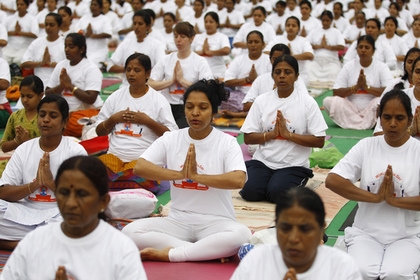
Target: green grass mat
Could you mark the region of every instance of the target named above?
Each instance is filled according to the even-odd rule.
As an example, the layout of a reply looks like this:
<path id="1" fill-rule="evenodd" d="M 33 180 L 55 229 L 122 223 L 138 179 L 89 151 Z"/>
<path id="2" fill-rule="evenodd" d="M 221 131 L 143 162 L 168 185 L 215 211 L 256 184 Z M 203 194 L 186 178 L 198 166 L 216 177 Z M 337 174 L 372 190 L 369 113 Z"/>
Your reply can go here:
<path id="1" fill-rule="evenodd" d="M 345 204 L 335 216 L 334 218 L 326 229 L 325 232 L 328 236 L 329 237 L 327 242 L 326 245 L 333 246 L 335 243 L 338 237 L 344 235 L 344 231 L 339 231 L 340 228 L 346 220 L 348 216 L 357 204 L 358 203 L 354 201 L 350 201 Z"/>

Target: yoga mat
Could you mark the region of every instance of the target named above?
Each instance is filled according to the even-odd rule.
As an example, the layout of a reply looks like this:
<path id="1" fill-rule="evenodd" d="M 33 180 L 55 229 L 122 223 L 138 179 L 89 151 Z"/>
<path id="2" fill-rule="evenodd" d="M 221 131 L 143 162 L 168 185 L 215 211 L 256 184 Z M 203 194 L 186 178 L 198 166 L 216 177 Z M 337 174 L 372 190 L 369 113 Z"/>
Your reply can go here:
<path id="1" fill-rule="evenodd" d="M 154 262 L 148 261 L 143 263 L 147 276 L 149 280 L 163 280 L 161 279 L 169 280 L 173 279 L 192 280 L 229 280 L 239 263 L 239 258 L 235 256 L 230 258 L 230 262 L 221 264 L 218 260 L 213 261 L 197 262 L 172 263 L 160 262 Z"/>
<path id="2" fill-rule="evenodd" d="M 329 238 L 328 242 L 325 244 L 332 246 L 334 246 L 335 242 L 339 236 L 340 236 L 344 235 L 344 231 L 341 231 L 340 229 L 346 221 L 353 210 L 357 205 L 357 202 L 353 201 L 350 201 L 345 204 L 335 216 L 328 226 L 325 231 Z"/>
<path id="3" fill-rule="evenodd" d="M 8 251 L 0 250 L 0 274 L 3 269 L 8 258 L 10 257 L 11 251 Z"/>

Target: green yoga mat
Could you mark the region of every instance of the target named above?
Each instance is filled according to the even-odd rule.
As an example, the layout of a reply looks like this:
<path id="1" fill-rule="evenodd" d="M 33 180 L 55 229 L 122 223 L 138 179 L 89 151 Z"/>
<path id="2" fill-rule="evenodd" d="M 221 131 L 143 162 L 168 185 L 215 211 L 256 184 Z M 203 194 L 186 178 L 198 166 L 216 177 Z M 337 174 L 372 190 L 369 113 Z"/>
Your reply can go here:
<path id="1" fill-rule="evenodd" d="M 338 237 L 344 235 L 344 230 L 345 226 L 350 226 L 352 225 L 354 216 L 351 216 L 352 213 L 354 209 L 357 205 L 357 202 L 353 201 L 350 201 L 345 204 L 335 216 L 325 231 L 326 235 L 329 237 L 327 243 L 325 244 L 332 246 L 334 245 Z"/>

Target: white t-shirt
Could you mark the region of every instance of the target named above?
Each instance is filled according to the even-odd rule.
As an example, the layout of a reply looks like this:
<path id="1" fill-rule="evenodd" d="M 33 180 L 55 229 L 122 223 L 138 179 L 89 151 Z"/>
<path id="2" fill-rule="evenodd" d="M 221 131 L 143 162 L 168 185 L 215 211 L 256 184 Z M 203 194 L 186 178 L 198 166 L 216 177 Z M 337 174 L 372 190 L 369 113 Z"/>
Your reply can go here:
<path id="1" fill-rule="evenodd" d="M 264 53 L 257 59 L 255 60 L 250 59 L 248 54 L 243 54 L 239 56 L 235 57 L 235 58 L 228 66 L 225 76 L 225 81 L 236 79 L 241 79 L 249 76 L 253 64 L 255 67 L 255 69 L 258 75 L 261 75 L 266 73 L 271 72 L 272 66 L 268 55 Z M 236 86 L 236 90 L 239 90 L 246 94 L 249 90 L 252 84 L 246 84 L 241 86 Z"/>
<path id="2" fill-rule="evenodd" d="M 390 70 L 395 70 L 397 65 L 397 60 L 394 52 L 392 48 L 388 43 L 381 41 L 376 40 L 375 45 L 375 50 L 373 56 L 373 58 L 379 61 L 384 63 L 388 66 Z M 354 41 L 350 46 L 344 56 L 343 61 L 344 59 L 343 64 L 345 64 L 352 60 L 356 58 L 358 58 L 357 49 L 357 41 Z"/>
<path id="3" fill-rule="evenodd" d="M 300 24 L 301 26 L 299 34 L 300 34 L 303 28 L 305 28 L 306 34 L 306 36 L 310 35 L 312 32 L 313 31 L 322 28 L 322 25 L 319 19 L 318 19 L 311 16 L 306 20 L 304 20 L 300 18 Z"/>
<path id="4" fill-rule="evenodd" d="M 8 34 L 4 24 L 1 23 L 1 19 L 0 21 L 0 40 L 3 40 L 8 41 Z M 4 56 L 2 56 L 2 51 L 3 47 L 0 47 L 0 58 Z M 4 15 L 0 14 L 0 18 Z"/>
<path id="5" fill-rule="evenodd" d="M 117 112 L 126 110 L 128 108 L 132 111 L 144 113 L 157 122 L 165 126 L 170 130 L 174 130 L 178 129 L 173 117 L 170 106 L 166 98 L 150 87 L 148 91 L 144 96 L 137 98 L 132 97 L 129 91 L 130 87 L 124 87 L 114 92 L 105 102 L 98 116 L 97 124 L 104 121 Z M 138 159 L 140 156 L 158 137 L 150 128 L 144 125 L 129 123 L 117 123 L 110 134 L 108 153 L 115 155 L 124 162 L 129 162 Z"/>
<path id="6" fill-rule="evenodd" d="M 214 128 L 206 138 L 201 140 L 195 140 L 190 137 L 188 132 L 189 128 L 168 132 L 159 138 L 143 153 L 141 157 L 159 166 L 167 166 L 168 169 L 177 170 L 181 170 L 185 160 L 190 143 L 195 145 L 197 168 L 197 173 L 210 175 L 217 174 L 222 174 L 238 170 L 246 172 L 246 168 L 241 150 L 235 138 Z M 184 222 L 189 224 L 194 223 L 195 214 L 201 214 L 202 219 L 208 218 L 211 222 L 217 217 L 221 217 L 235 220 L 235 215 L 232 201 L 231 190 L 225 189 L 219 189 L 183 180 L 175 180 L 171 182 L 171 197 L 172 201 L 171 210 L 169 216 L 182 223 Z M 201 219 L 200 223 L 205 222 Z"/>
<path id="7" fill-rule="evenodd" d="M 245 96 L 242 102 L 242 103 L 253 102 L 258 96 L 270 91 L 272 91 L 274 87 L 274 80 L 273 80 L 271 72 L 269 72 L 264 74 L 257 77 L 257 78 L 252 84 L 249 90 Z M 295 83 L 295 87 L 299 93 L 309 94 L 309 93 L 304 83 L 300 77 L 299 76 L 297 80 Z"/>
<path id="8" fill-rule="evenodd" d="M 323 29 L 322 27 L 317 29 L 313 32 L 308 35 L 307 40 L 313 45 L 320 45 L 322 41 L 324 35 L 326 39 L 327 45 L 331 46 L 335 46 L 340 45 L 344 47 L 345 46 L 345 42 L 344 38 L 341 33 L 338 29 L 332 27 L 328 29 Z M 314 58 L 320 57 L 333 59 L 338 60 L 338 56 L 337 51 L 329 50 L 324 48 L 314 50 Z"/>
<path id="9" fill-rule="evenodd" d="M 284 13 L 283 16 L 280 16 L 276 13 L 272 13 L 267 17 L 266 22 L 267 22 L 272 25 L 276 33 L 280 25 L 282 31 L 285 32 L 285 23 L 288 17 L 290 17 L 290 14 Z"/>
<path id="10" fill-rule="evenodd" d="M 50 55 L 51 61 L 57 63 L 65 59 L 66 59 L 64 48 L 64 37 L 59 36 L 57 40 L 51 42 L 47 40 L 47 37 L 43 37 L 35 39 L 30 45 L 24 54 L 22 58 L 22 63 L 29 61 L 36 62 L 42 62 L 45 50 L 47 48 Z M 43 81 L 44 87 L 48 84 L 48 81 L 53 71 L 53 68 L 47 67 L 35 67 L 34 70 L 34 74 L 36 75 Z"/>
<path id="11" fill-rule="evenodd" d="M 281 251 L 278 244 L 263 244 L 252 249 L 239 264 L 230 280 L 249 280 L 272 279 L 283 279 L 289 269 L 284 262 Z M 363 280 L 360 272 L 355 262 L 351 256 L 338 249 L 324 245 L 320 245 L 317 250 L 316 258 L 309 270 L 303 273 L 297 274 L 297 279 L 302 280 L 313 280 L 317 279 L 330 280 L 346 279 L 347 280 Z"/>
<path id="12" fill-rule="evenodd" d="M 154 30 L 153 33 L 157 32 L 156 33 L 157 37 L 159 37 L 159 40 L 164 44 L 163 46 L 166 54 L 177 51 L 177 48 L 174 41 L 174 36 L 173 32 L 168 33 L 167 34 L 165 29 L 160 29 L 162 30 Z"/>
<path id="13" fill-rule="evenodd" d="M 344 38 L 344 33 L 346 29 L 350 26 L 350 24 L 348 20 L 341 16 L 336 20 L 337 19 L 333 19 L 332 26 L 336 28 L 342 33 L 342 34 Z"/>
<path id="14" fill-rule="evenodd" d="M 7 80 L 10 84 L 11 80 L 11 77 L 9 65 L 7 62 L 7 61 L 0 57 L 0 79 Z M 3 104 L 8 102 L 7 98 L 6 97 L 6 90 L 2 90 L 1 92 L 0 90 L 0 104 Z"/>
<path id="15" fill-rule="evenodd" d="M 420 162 L 417 157 L 420 153 L 420 141 L 410 137 L 408 141 L 399 147 L 392 147 L 387 144 L 382 134 L 381 136 L 371 137 L 360 140 L 331 171 L 354 183 L 360 179 L 360 188 L 369 191 L 373 193 L 377 193 L 383 180 L 388 165 L 392 166 L 393 173 L 394 195 L 397 197 L 404 197 L 419 196 L 420 172 Z M 418 211 L 413 211 L 395 207 L 389 205 L 384 201 L 380 203 L 374 203 L 358 202 L 359 209 L 356 214 L 353 227 L 357 228 L 376 239 L 383 244 L 388 244 L 402 238 L 420 234 L 420 216 Z"/>
<path id="16" fill-rule="evenodd" d="M 361 36 L 366 34 L 365 29 L 364 27 L 360 28 L 359 28 L 355 25 L 350 25 L 344 30 L 343 34 L 343 38 L 344 36 L 345 40 L 355 41 Z"/>
<path id="17" fill-rule="evenodd" d="M 274 129 L 278 110 L 281 111 L 287 123 L 287 129 L 292 132 L 299 134 L 321 136 L 326 136 L 325 131 L 327 126 L 317 103 L 312 97 L 306 94 L 300 93 L 295 89 L 289 97 L 285 98 L 279 98 L 276 90 L 265 93 L 256 98 L 241 128 L 241 133 L 259 133 L 272 131 Z M 311 148 L 302 146 L 282 138 L 280 139 L 274 139 L 259 145 L 253 156 L 253 159 L 260 161 L 268 167 L 272 169 L 278 169 L 295 166 L 309 167 L 309 156 L 311 152 Z"/>
<path id="18" fill-rule="evenodd" d="M 360 71 L 362 68 L 366 77 L 366 85 L 373 87 L 386 87 L 392 79 L 391 73 L 388 67 L 383 63 L 373 58 L 372 63 L 366 68 L 361 66 L 358 58 L 345 64 L 339 73 L 334 84 L 333 89 L 347 88 L 356 85 L 358 78 L 360 74 Z M 345 98 L 354 103 L 360 110 L 363 110 L 375 96 L 372 94 L 353 94 Z"/>
<path id="19" fill-rule="evenodd" d="M 219 20 L 220 24 L 225 24 L 228 17 L 230 24 L 236 25 L 239 24 L 244 24 L 245 20 L 243 14 L 239 11 L 234 8 L 230 13 L 225 9 L 222 12 L 218 13 L 219 17 Z M 228 36 L 229 37 L 234 37 L 239 29 L 234 29 L 225 27 L 220 29 L 220 32 Z"/>
<path id="20" fill-rule="evenodd" d="M 85 91 L 90 90 L 100 92 L 102 85 L 102 74 L 97 66 L 88 60 L 84 58 L 76 65 L 72 66 L 67 59 L 59 62 L 54 69 L 54 70 L 47 85 L 50 89 L 60 84 L 60 74 L 62 69 L 65 68 L 71 80 L 73 85 Z M 98 95 L 96 101 L 91 105 L 83 102 L 66 90 L 61 93 L 68 103 L 71 112 L 73 111 L 82 110 L 90 108 L 100 108 L 103 104 L 102 98 Z"/>
<path id="21" fill-rule="evenodd" d="M 204 19 L 205 13 L 203 12 L 200 17 L 196 18 L 194 14 L 185 19 L 185 21 L 188 21 L 193 27 L 197 26 L 199 33 L 205 33 L 206 31 L 204 23 Z"/>
<path id="22" fill-rule="evenodd" d="M 9 16 L 5 22 L 5 26 L 8 31 L 14 31 L 16 27 L 16 22 L 19 22 L 20 27 L 22 32 L 30 32 L 37 36 L 39 32 L 39 27 L 37 21 L 35 17 L 28 13 L 21 17 L 18 16 L 18 12 L 17 12 L 10 16 Z M 35 38 L 31 38 L 24 36 L 18 36 L 12 35 L 14 36 L 9 36 L 8 41 L 8 45 L 4 48 L 10 48 L 16 50 L 26 49 Z"/>
<path id="23" fill-rule="evenodd" d="M 380 9 L 374 9 L 376 8 L 371 9 L 371 11 L 373 15 L 373 17 L 379 19 L 382 24 L 384 23 L 385 19 L 385 18 L 390 16 L 389 11 L 383 7 L 378 8 Z"/>
<path id="24" fill-rule="evenodd" d="M 305 38 L 300 36 L 296 36 L 294 40 L 290 41 L 287 37 L 287 33 L 283 35 L 277 36 L 268 44 L 264 50 L 269 52 L 275 44 L 282 43 L 289 46 L 292 55 L 295 55 L 305 53 L 309 53 L 314 54 L 314 51 L 309 41 Z M 309 80 L 308 74 L 306 69 L 308 60 L 298 60 L 299 70 L 299 76 L 301 77 L 305 84 L 307 84 Z"/>
<path id="25" fill-rule="evenodd" d="M 202 51 L 205 39 L 207 39 L 210 50 L 218 50 L 227 47 L 230 49 L 230 44 L 228 36 L 219 32 L 214 33 L 216 34 L 209 35 L 206 33 L 197 34 L 194 39 L 192 47 L 193 51 Z M 225 78 L 226 66 L 223 56 L 204 56 L 206 59 L 212 71 L 214 77 L 219 78 Z"/>
<path id="26" fill-rule="evenodd" d="M 398 56 L 405 56 L 409 49 L 404 39 L 397 35 L 395 35 L 390 39 L 387 38 L 385 34 L 380 34 L 377 40 L 377 41 L 381 41 L 381 43 L 388 43 L 391 47 L 393 50 L 395 55 Z M 404 71 L 403 65 L 403 61 L 397 61 L 397 69 Z"/>
<path id="27" fill-rule="evenodd" d="M 211 70 L 206 59 L 193 52 L 185 59 L 178 59 L 178 52 L 173 52 L 164 57 L 153 67 L 150 78 L 156 81 L 172 79 L 176 62 L 180 60 L 184 78 L 188 81 L 195 82 L 201 79 L 209 79 L 213 78 Z M 183 104 L 183 95 L 186 89 L 177 83 L 173 85 L 160 91 L 166 97 L 170 104 Z"/>
<path id="28" fill-rule="evenodd" d="M 185 21 L 192 16 L 194 16 L 195 13 L 192 7 L 185 5 L 180 8 L 177 7 L 176 12 L 178 12 L 179 16 L 181 21 Z"/>
<path id="29" fill-rule="evenodd" d="M 158 15 L 162 9 L 163 13 L 171 12 L 175 15 L 177 7 L 174 1 L 169 0 L 163 3 L 159 0 L 156 0 L 151 2 L 147 1 L 144 7 L 144 9 L 149 8 L 147 9 L 151 9 L 156 13 L 154 14 Z M 153 26 L 154 29 L 163 29 L 164 27 L 163 20 L 163 16 L 161 17 L 156 17 Z"/>
<path id="30" fill-rule="evenodd" d="M 88 25 L 91 25 L 93 34 L 101 34 L 103 33 L 112 36 L 113 32 L 112 27 L 108 18 L 102 14 L 94 17 L 90 14 L 84 16 L 78 21 L 76 26 L 76 30 L 82 30 L 85 35 Z M 107 42 L 109 42 L 107 38 L 95 39 L 88 37 L 86 38 L 87 52 L 87 58 L 93 62 L 97 64 L 100 62 L 104 62 L 107 60 L 109 51 Z"/>
<path id="31" fill-rule="evenodd" d="M 276 34 L 276 33 L 272 25 L 266 22 L 263 22 L 260 26 L 256 26 L 253 20 L 252 22 L 248 22 L 242 25 L 235 36 L 234 35 L 233 44 L 239 42 L 246 42 L 247 37 L 250 32 L 255 30 L 260 31 L 263 35 L 265 44 L 269 43 L 271 41 L 275 38 Z"/>
<path id="32" fill-rule="evenodd" d="M 403 39 L 406 43 L 409 49 L 415 46 L 417 40 L 417 45 L 420 46 L 420 37 L 416 38 L 414 35 L 412 30 L 411 30 L 401 38 L 403 38 Z"/>
<path id="33" fill-rule="evenodd" d="M 45 187 L 41 187 L 28 196 L 18 202 L 10 203 L 0 200 L 0 204 L 7 204 L 4 218 L 23 225 L 37 225 L 42 223 L 59 214 L 54 193 L 49 189 Z M 8 162 L 0 180 L 0 185 L 7 185 L 18 186 L 29 183 L 34 181 L 37 175 L 39 162 L 45 153 L 39 146 L 39 137 L 27 141 L 19 146 L 15 151 L 9 162 Z M 50 158 L 50 165 L 51 173 L 55 176 L 59 167 L 63 161 L 71 157 L 79 155 L 88 155 L 81 145 L 67 137 L 63 136 L 59 146 L 53 151 L 49 152 Z"/>
<path id="34" fill-rule="evenodd" d="M 8 260 L 0 279 L 53 279 L 59 266 L 65 266 L 68 279 L 77 279 L 126 280 L 146 280 L 147 278 L 138 249 L 131 239 L 101 219 L 96 228 L 86 236 L 79 238 L 70 238 L 61 231 L 61 223 L 55 223 L 40 227 L 29 233 L 25 237 L 18 245 Z"/>
<path id="35" fill-rule="evenodd" d="M 138 42 L 136 36 L 132 37 L 126 36 L 126 38 L 120 43 L 115 51 L 112 55 L 107 66 L 108 70 L 114 65 L 124 66 L 127 58 L 131 55 L 135 53 L 142 53 L 150 57 L 152 69 L 157 63 L 157 62 L 165 56 L 165 52 L 164 45 L 159 41 L 147 35 L 142 42 Z M 128 83 L 124 74 L 122 84 L 123 85 L 128 87 Z"/>

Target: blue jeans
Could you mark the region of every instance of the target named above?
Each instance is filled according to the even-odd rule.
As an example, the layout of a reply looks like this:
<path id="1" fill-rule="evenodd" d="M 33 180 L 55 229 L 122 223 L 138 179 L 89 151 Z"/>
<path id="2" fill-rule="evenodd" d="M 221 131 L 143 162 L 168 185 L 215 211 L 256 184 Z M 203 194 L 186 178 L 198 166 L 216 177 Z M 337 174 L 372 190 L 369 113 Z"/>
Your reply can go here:
<path id="1" fill-rule="evenodd" d="M 240 193 L 243 199 L 249 201 L 267 201 L 276 203 L 280 194 L 294 187 L 301 187 L 305 186 L 308 180 L 314 176 L 312 170 L 305 167 L 300 167 L 300 166 L 284 168 L 275 170 L 268 167 L 258 160 L 251 160 L 246 162 L 246 164 L 248 175 L 248 179 Z"/>

